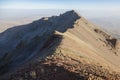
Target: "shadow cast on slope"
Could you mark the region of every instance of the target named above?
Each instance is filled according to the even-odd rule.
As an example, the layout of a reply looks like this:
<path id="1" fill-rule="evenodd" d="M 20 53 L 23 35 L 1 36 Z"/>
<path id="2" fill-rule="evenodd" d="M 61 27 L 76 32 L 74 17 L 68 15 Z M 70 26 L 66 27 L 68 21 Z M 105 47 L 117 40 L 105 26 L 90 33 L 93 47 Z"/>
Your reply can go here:
<path id="1" fill-rule="evenodd" d="M 44 64 L 44 62 L 42 63 L 43 62 L 39 62 L 41 63 L 31 64 L 26 68 L 20 70 L 15 73 L 16 74 L 11 75 L 11 78 L 8 80 L 27 80 L 25 79 L 30 80 L 86 80 L 88 79 L 84 77 L 79 75 L 79 74 L 71 72 L 65 69 L 64 67 L 55 65 L 56 64 Z"/>
<path id="2" fill-rule="evenodd" d="M 7 53 L 14 49 L 19 43 L 21 40 L 26 41 L 24 40 L 29 41 L 32 37 L 33 39 L 34 35 L 38 35 L 41 36 L 45 34 L 49 36 L 49 35 L 54 33 L 54 31 L 56 31 L 64 33 L 67 29 L 72 28 L 73 28 L 74 22 L 81 17 L 73 11 L 69 11 L 69 12 L 63 14 L 59 16 L 56 16 L 48 17 L 47 21 L 45 18 L 40 18 L 42 19 L 33 22 L 29 24 L 17 26 L 13 27 L 8 29 L 2 33 L 0 33 L 0 55 L 1 53 L 0 58 L 2 58 L 5 54 L 6 53 Z"/>
<path id="3" fill-rule="evenodd" d="M 33 61 L 37 59 L 41 60 L 46 58 L 46 57 L 51 55 L 55 53 L 56 48 L 61 44 L 61 40 L 64 38 L 60 35 L 53 34 L 47 41 L 46 39 L 46 41 L 42 47 L 38 49 L 38 51 L 36 53 L 34 52 L 36 49 L 39 45 L 40 40 L 39 39 L 41 38 L 34 38 L 35 42 L 34 41 L 28 44 L 23 46 L 22 42 L 18 47 L 17 45 L 17 48 L 11 53 L 7 54 L 3 60 L 1 60 L 5 62 L 1 62 L 4 64 L 0 66 L 0 79 L 4 80 L 8 80 L 12 73 L 13 75 L 14 71 L 15 73 L 17 69 L 21 67 L 26 67 L 24 66 L 30 65 L 28 64 L 32 62 L 30 61 Z M 25 55 L 24 55 L 25 53 L 23 52 L 26 47 L 28 48 L 26 49 L 31 51 L 29 52 L 33 52 L 33 53 L 29 53 Z M 21 54 L 23 55 L 25 56 L 21 56 Z M 15 57 L 14 59 L 12 58 Z M 29 45 L 29 49 L 28 47 Z M 32 54 L 34 53 L 34 55 Z M 22 58 L 22 62 L 21 60 Z M 17 77 L 19 77 L 18 75 Z M 19 54 L 16 54 L 17 53 Z"/>
<path id="4" fill-rule="evenodd" d="M 43 18 L 37 21 L 35 21 L 29 24 L 25 25 L 18 26 L 11 28 L 0 34 L 0 44 L 4 45 L 4 47 L 0 48 L 1 51 L 0 54 L 3 55 L 1 59 L 0 60 L 0 74 L 1 76 L 5 74 L 7 74 L 13 72 L 18 67 L 27 63 L 28 63 L 33 60 L 37 58 L 35 57 L 43 58 L 48 57 L 46 56 L 54 54 L 55 49 L 60 45 L 62 38 L 62 36 L 60 35 L 56 35 L 55 32 L 56 31 L 63 33 L 68 29 L 71 28 L 75 27 L 73 26 L 75 21 L 80 18 L 79 16 L 72 11 L 71 11 L 59 16 L 54 16 L 47 19 L 49 20 L 46 20 Z M 3 76 L 5 77 L 7 75 Z"/>

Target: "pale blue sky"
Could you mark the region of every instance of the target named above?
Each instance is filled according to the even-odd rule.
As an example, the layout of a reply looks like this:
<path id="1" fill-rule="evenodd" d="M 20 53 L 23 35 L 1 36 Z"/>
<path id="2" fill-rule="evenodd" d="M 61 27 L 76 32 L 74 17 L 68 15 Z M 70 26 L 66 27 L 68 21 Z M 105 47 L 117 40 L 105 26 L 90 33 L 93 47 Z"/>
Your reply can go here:
<path id="1" fill-rule="evenodd" d="M 102 10 L 100 9 L 105 10 L 119 10 L 120 8 L 120 0 L 0 0 L 0 8 L 5 8 L 20 9 L 91 9 L 89 10 L 93 9 Z"/>

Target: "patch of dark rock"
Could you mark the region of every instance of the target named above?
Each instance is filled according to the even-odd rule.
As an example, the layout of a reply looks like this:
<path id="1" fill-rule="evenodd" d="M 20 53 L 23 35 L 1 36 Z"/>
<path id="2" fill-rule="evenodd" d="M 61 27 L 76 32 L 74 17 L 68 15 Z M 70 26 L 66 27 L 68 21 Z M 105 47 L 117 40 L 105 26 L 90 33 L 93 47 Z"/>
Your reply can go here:
<path id="1" fill-rule="evenodd" d="M 106 40 L 108 43 L 109 44 L 114 48 L 116 47 L 117 43 L 117 39 L 113 38 L 111 39 L 106 39 Z"/>

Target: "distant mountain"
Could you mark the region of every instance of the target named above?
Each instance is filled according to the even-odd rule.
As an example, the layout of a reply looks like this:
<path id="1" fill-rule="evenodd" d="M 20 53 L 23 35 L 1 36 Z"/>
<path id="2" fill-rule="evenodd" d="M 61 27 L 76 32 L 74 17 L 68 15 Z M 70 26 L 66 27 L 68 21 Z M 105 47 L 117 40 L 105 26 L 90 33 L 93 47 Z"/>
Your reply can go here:
<path id="1" fill-rule="evenodd" d="M 8 29 L 2 33 L 0 35 L 0 80 L 119 80 L 120 78 L 120 62 L 119 64 L 120 58 L 120 41 L 116 38 L 113 37 L 103 30 L 98 28 L 98 27 L 88 21 L 83 17 L 73 10 L 60 15 L 61 16 L 44 17 L 39 20 L 33 22 L 29 24 L 18 26 Z"/>

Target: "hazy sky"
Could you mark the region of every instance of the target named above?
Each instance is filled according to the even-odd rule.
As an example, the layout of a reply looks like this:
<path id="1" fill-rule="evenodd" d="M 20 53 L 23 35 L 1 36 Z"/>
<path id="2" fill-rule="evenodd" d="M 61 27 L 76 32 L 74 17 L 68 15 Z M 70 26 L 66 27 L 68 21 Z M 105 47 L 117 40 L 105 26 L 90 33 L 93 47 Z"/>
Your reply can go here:
<path id="1" fill-rule="evenodd" d="M 93 9 L 102 10 L 100 9 L 105 10 L 119 10 L 120 8 L 120 0 L 0 0 L 0 8 L 5 8 L 20 9 L 91 9 L 89 10 Z"/>

